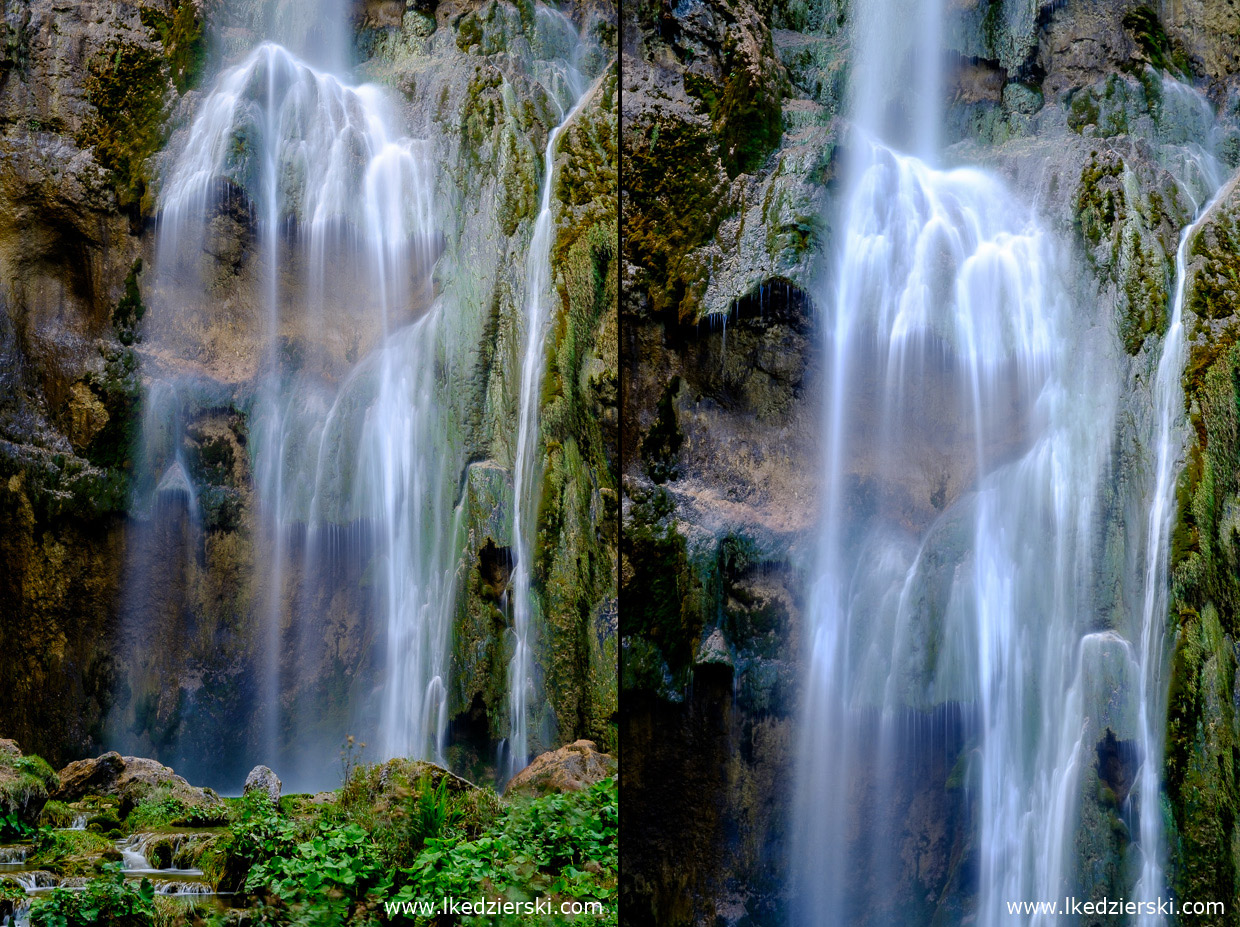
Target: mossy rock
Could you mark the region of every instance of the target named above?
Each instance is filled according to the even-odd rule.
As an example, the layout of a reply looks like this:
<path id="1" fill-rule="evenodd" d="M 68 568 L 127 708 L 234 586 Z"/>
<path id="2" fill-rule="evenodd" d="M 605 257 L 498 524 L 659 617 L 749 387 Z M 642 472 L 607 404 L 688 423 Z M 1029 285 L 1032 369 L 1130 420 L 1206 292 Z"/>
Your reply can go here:
<path id="1" fill-rule="evenodd" d="M 654 313 L 668 313 L 678 321 L 695 321 L 702 312 L 707 278 L 702 261 L 693 252 L 712 239 L 724 218 L 736 208 L 729 193 L 718 142 L 713 133 L 701 123 L 662 113 L 627 128 L 624 138 L 626 191 L 624 202 L 625 258 L 637 271 L 627 287 L 644 292 Z"/>
<path id="2" fill-rule="evenodd" d="M 12 740 L 0 740 L 0 815 L 11 816 L 30 827 L 36 825 L 51 792 L 59 786 L 59 779 L 48 763 L 38 756 L 24 756 Z"/>

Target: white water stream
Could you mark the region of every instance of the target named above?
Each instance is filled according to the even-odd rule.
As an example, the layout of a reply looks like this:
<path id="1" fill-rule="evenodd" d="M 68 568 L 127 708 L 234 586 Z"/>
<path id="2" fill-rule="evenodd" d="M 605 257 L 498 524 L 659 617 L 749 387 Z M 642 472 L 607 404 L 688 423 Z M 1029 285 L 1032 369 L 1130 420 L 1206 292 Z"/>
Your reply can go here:
<path id="1" fill-rule="evenodd" d="M 525 336 L 522 354 L 518 428 L 514 468 L 514 537 L 516 552 L 512 575 L 512 591 L 514 652 L 508 668 L 508 701 L 509 733 L 505 747 L 505 781 L 525 767 L 529 758 L 529 725 L 530 703 L 536 691 L 531 675 L 533 667 L 534 599 L 531 585 L 540 478 L 539 404 L 545 363 L 547 327 L 551 316 L 552 250 L 555 232 L 555 205 L 553 198 L 557 142 L 586 99 L 583 75 L 571 64 L 561 73 L 571 106 L 548 136 L 544 157 L 542 192 L 526 267 Z"/>

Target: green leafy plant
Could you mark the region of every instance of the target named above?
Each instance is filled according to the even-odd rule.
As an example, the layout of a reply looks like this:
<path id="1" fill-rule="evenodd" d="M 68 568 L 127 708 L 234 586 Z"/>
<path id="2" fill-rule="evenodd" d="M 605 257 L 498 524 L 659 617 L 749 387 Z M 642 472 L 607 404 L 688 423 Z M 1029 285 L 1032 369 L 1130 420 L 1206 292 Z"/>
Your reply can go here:
<path id="1" fill-rule="evenodd" d="M 81 893 L 59 888 L 35 899 L 31 908 L 31 927 L 148 927 L 154 918 L 154 889 L 149 880 L 144 879 L 136 886 L 126 881 L 119 865 L 105 867 L 105 875 L 89 882 Z"/>
<path id="2" fill-rule="evenodd" d="M 24 903 L 26 899 L 26 892 L 20 885 L 10 879 L 0 878 L 0 921 L 13 916 L 18 906 Z"/>
<path id="3" fill-rule="evenodd" d="M 464 841 L 449 836 L 428 839 L 424 850 L 403 874 L 408 880 L 393 900 L 402 901 L 440 897 L 476 898 L 481 895 L 514 902 L 545 897 L 562 900 L 596 901 L 604 905 L 605 915 L 599 922 L 615 924 L 617 920 L 616 890 L 618 855 L 618 803 L 615 779 L 609 779 L 579 793 L 549 795 L 508 809 L 490 830 L 475 839 Z M 491 917 L 463 918 L 463 924 L 494 924 Z"/>
<path id="4" fill-rule="evenodd" d="M 338 825 L 322 821 L 313 837 L 298 844 L 291 853 L 272 856 L 252 867 L 246 882 L 248 891 L 268 890 L 285 902 L 302 905 L 326 898 L 350 908 L 363 901 L 368 894 L 383 895 L 391 885 L 391 878 L 379 855 L 372 836 L 358 824 Z"/>
<path id="5" fill-rule="evenodd" d="M 219 859 L 213 859 L 210 864 L 218 873 L 219 890 L 231 892 L 243 889 L 252 867 L 277 855 L 288 855 L 299 841 L 299 831 L 295 824 L 282 818 L 268 796 L 260 792 L 254 792 L 244 797 L 237 808 L 237 819 L 231 826 L 229 832 L 215 847 Z"/>
<path id="6" fill-rule="evenodd" d="M 452 795 L 448 790 L 449 778 L 442 776 L 437 787 L 433 785 L 430 775 L 423 775 L 415 789 L 401 789 L 401 799 L 391 813 L 390 820 L 375 828 L 376 838 L 385 859 L 393 866 L 409 865 L 428 840 L 451 828 L 454 833 L 460 834 L 459 824 L 464 822 L 468 809 L 462 807 L 465 798 Z"/>
<path id="7" fill-rule="evenodd" d="M 35 833 L 35 829 L 27 824 L 16 814 L 9 813 L 0 815 L 0 842 L 28 839 Z"/>
<path id="8" fill-rule="evenodd" d="M 228 831 L 203 856 L 202 865 L 222 891 L 243 891 L 254 896 L 255 912 L 263 923 L 304 927 L 380 924 L 388 920 L 387 903 L 445 898 L 522 901 L 551 900 L 554 913 L 565 900 L 602 904 L 603 918 L 590 917 L 591 923 L 616 924 L 618 800 L 615 780 L 608 780 L 581 792 L 512 801 L 506 808 L 490 790 L 455 787 L 452 779 L 427 773 L 411 784 L 398 764 L 371 767 L 353 766 L 348 773 L 358 792 L 353 803 L 289 804 L 284 815 L 264 795 L 252 794 L 235 803 L 235 819 Z M 499 923 L 545 924 L 545 915 L 523 914 Z M 463 920 L 465 924 L 495 924 L 492 917 Z M 549 923 L 569 923 L 555 912 Z"/>

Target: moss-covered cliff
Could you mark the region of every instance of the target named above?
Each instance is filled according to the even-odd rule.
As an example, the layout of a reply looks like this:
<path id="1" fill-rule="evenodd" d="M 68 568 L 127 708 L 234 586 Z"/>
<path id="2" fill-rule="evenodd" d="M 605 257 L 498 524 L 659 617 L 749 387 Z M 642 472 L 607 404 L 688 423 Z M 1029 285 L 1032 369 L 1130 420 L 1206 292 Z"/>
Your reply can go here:
<path id="1" fill-rule="evenodd" d="M 1240 441 L 1236 427 L 1240 393 L 1236 292 L 1229 281 L 1240 256 L 1237 234 L 1237 196 L 1228 195 L 1192 243 L 1185 319 L 1190 348 L 1184 383 L 1186 409 L 1191 426 L 1184 469 L 1177 490 L 1178 515 L 1172 542 L 1172 626 L 1176 631 L 1171 665 L 1165 765 L 1167 798 L 1174 828 L 1175 889 L 1186 900 L 1240 897 L 1240 831 L 1236 830 L 1240 800 L 1240 718 L 1237 714 L 1237 641 L 1240 637 L 1240 562 L 1236 557 L 1233 515 L 1240 500 Z M 1240 914 L 1230 911 L 1222 921 L 1184 916 L 1182 924 L 1240 923 Z"/>

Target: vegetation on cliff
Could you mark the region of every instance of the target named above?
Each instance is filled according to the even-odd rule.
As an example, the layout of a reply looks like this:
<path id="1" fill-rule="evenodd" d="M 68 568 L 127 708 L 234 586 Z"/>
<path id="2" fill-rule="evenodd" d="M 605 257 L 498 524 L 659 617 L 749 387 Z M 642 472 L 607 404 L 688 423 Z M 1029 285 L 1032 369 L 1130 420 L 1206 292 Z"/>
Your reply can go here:
<path id="1" fill-rule="evenodd" d="M 1190 281 L 1188 306 L 1195 321 L 1184 384 L 1186 406 L 1191 424 L 1186 461 L 1177 489 L 1177 517 L 1172 540 L 1172 613 L 1176 626 L 1168 706 L 1165 786 L 1174 827 L 1175 888 L 1182 898 L 1235 898 L 1240 890 L 1240 720 L 1235 701 L 1240 627 L 1240 553 L 1236 547 L 1240 489 L 1235 462 L 1240 458 L 1240 348 L 1234 293 L 1227 286 L 1238 265 L 1234 198 L 1220 206 L 1218 214 L 1190 245 L 1196 269 Z M 1240 912 L 1228 911 L 1222 924 L 1240 924 Z M 1206 923 L 1185 917 L 1184 924 Z"/>
<path id="2" fill-rule="evenodd" d="M 206 46 L 197 4 L 192 0 L 179 0 L 170 13 L 150 5 L 140 8 L 141 20 L 158 42 L 157 46 L 115 38 L 90 60 L 84 85 L 86 98 L 96 111 L 76 140 L 80 146 L 92 148 L 99 162 L 110 172 L 118 201 L 123 208 L 135 207 L 142 214 L 149 214 L 155 206 L 149 191 L 151 176 L 149 159 L 161 148 L 167 136 L 167 122 L 173 91 L 183 93 L 195 86 L 202 74 L 206 58 Z"/>

